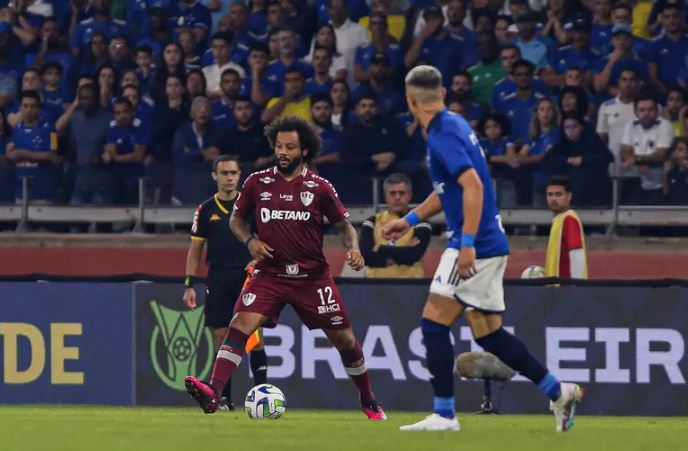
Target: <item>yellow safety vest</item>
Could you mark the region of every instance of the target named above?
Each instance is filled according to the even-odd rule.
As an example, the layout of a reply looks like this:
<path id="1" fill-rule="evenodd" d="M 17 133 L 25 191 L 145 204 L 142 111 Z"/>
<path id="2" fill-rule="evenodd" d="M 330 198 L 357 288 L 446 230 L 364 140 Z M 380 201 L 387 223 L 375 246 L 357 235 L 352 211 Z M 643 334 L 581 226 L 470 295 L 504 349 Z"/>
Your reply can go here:
<path id="1" fill-rule="evenodd" d="M 397 264 L 386 267 L 368 267 L 366 271 L 366 277 L 371 278 L 423 278 L 424 275 L 423 258 L 411 265 L 401 265 Z M 381 232 L 383 226 L 387 223 L 400 218 L 396 215 L 385 211 L 375 215 L 374 234 L 374 249 L 377 250 L 379 246 L 389 244 L 389 241 L 384 239 Z M 395 241 L 395 246 L 408 246 L 414 236 L 414 229 L 410 228 L 406 233 Z"/>
<path id="2" fill-rule="evenodd" d="M 564 220 L 568 217 L 572 217 L 578 222 L 581 235 L 581 239 L 584 253 L 586 252 L 585 239 L 583 232 L 583 225 L 578 216 L 574 210 L 570 210 L 557 215 L 553 219 L 548 242 L 545 266 L 545 277 L 559 277 L 559 267 L 562 235 Z M 587 256 L 585 257 L 584 278 L 588 279 Z"/>

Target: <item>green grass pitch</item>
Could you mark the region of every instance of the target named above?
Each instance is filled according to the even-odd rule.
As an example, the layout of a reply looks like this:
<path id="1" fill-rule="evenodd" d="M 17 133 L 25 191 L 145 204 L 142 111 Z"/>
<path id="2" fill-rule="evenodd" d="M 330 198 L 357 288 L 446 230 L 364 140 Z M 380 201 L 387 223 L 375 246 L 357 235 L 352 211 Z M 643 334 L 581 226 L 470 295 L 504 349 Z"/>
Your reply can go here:
<path id="1" fill-rule="evenodd" d="M 196 408 L 130 408 L 75 406 L 38 406 L 0 406 L 0 451 L 40 451 L 44 450 L 87 451 L 135 450 L 158 451 L 192 451 L 205 449 L 222 451 L 265 450 L 365 450 L 378 451 L 395 450 L 522 450 L 532 451 L 653 450 L 688 450 L 688 418 L 594 417 L 578 417 L 574 429 L 565 434 L 555 433 L 553 416 L 535 415 L 474 416 L 460 413 L 462 432 L 426 433 L 398 432 L 398 426 L 421 419 L 425 413 L 388 412 L 389 421 L 380 423 L 368 422 L 360 411 L 323 411 L 288 409 L 284 417 L 278 420 L 251 421 L 242 410 L 206 416 Z"/>

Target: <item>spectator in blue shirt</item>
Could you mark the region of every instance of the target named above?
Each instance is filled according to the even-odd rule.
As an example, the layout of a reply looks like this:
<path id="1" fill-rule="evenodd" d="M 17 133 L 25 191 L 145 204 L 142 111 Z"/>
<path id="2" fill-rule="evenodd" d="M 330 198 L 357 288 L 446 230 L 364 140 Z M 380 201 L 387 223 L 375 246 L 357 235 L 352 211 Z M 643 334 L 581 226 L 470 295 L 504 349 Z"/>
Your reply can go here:
<path id="1" fill-rule="evenodd" d="M 218 148 L 214 147 L 219 130 L 211 121 L 211 114 L 210 101 L 205 97 L 200 96 L 193 100 L 191 108 L 191 121 L 184 125 L 175 132 L 172 151 L 175 169 L 173 196 L 184 204 L 198 203 L 208 196 L 210 187 L 207 181 L 207 167 L 219 154 Z"/>
<path id="2" fill-rule="evenodd" d="M 512 75 L 512 70 L 513 64 L 521 58 L 520 49 L 512 44 L 502 46 L 500 53 L 500 57 L 502 68 L 506 71 L 507 75 L 495 83 L 492 92 L 491 104 L 493 108 L 506 96 L 514 93 L 517 89 L 515 81 Z M 535 77 L 532 84 L 535 91 L 543 95 L 549 95 L 549 89 L 543 80 Z"/>
<path id="3" fill-rule="evenodd" d="M 49 62 L 56 62 L 60 64 L 62 73 L 62 79 L 61 88 L 68 89 L 72 87 L 72 82 L 76 74 L 76 63 L 73 57 L 69 51 L 62 43 L 58 25 L 54 18 L 49 18 L 44 21 L 39 34 L 40 40 L 40 44 L 37 50 L 26 54 L 25 59 L 26 66 L 43 67 L 44 63 Z"/>
<path id="4" fill-rule="evenodd" d="M 248 32 L 254 35 L 262 35 L 266 32 L 267 24 L 266 6 L 267 2 L 266 0 L 250 0 L 250 12 L 248 18 L 247 26 Z"/>
<path id="5" fill-rule="evenodd" d="M 116 75 L 113 67 L 109 65 L 103 65 L 96 73 L 96 83 L 98 87 L 100 104 L 105 108 L 111 108 L 116 92 Z"/>
<path id="6" fill-rule="evenodd" d="M 317 47 L 314 49 L 311 63 L 314 71 L 314 75 L 306 81 L 305 91 L 306 95 L 311 95 L 317 92 L 329 93 L 334 79 L 330 75 L 330 70 L 332 63 L 332 55 L 329 49 L 322 47 Z"/>
<path id="7" fill-rule="evenodd" d="M 551 69 L 546 70 L 542 77 L 548 85 L 554 87 L 563 85 L 564 80 L 564 75 L 567 70 L 573 67 L 581 69 L 587 78 L 591 77 L 593 69 L 596 67 L 599 57 L 590 50 L 590 37 L 591 23 L 586 17 L 578 17 L 571 23 L 567 24 L 567 29 L 570 30 L 571 44 L 560 48 L 553 56 L 551 62 Z"/>
<path id="8" fill-rule="evenodd" d="M 450 35 L 458 40 L 461 46 L 462 52 L 462 64 L 465 69 L 473 66 L 479 62 L 479 58 L 477 52 L 477 35 L 475 31 L 469 29 L 464 26 L 464 21 L 466 17 L 466 4 L 465 0 L 448 0 L 446 12 L 447 24 L 445 29 Z"/>
<path id="9" fill-rule="evenodd" d="M 375 54 L 371 60 L 371 64 L 369 70 L 369 82 L 360 84 L 355 88 L 352 95 L 354 99 L 360 97 L 362 93 L 368 91 L 373 93 L 377 98 L 377 110 L 380 115 L 392 116 L 405 110 L 406 106 L 405 98 L 401 93 L 394 85 L 391 75 L 390 63 L 385 53 L 380 53 Z"/>
<path id="10" fill-rule="evenodd" d="M 196 37 L 196 41 L 200 43 L 205 43 L 210 33 L 212 20 L 208 8 L 197 0 L 180 0 L 171 4 L 170 11 L 170 19 L 173 25 L 177 29 L 184 28 L 188 28 L 192 29 Z"/>
<path id="11" fill-rule="evenodd" d="M 516 85 L 516 91 L 497 101 L 493 106 L 495 110 L 507 116 L 511 122 L 511 133 L 510 138 L 514 144 L 516 149 L 519 150 L 522 144 L 529 142 L 528 131 L 534 107 L 537 101 L 545 96 L 533 90 L 533 75 L 536 67 L 529 61 L 523 59 L 515 62 L 512 67 L 512 76 Z"/>
<path id="12" fill-rule="evenodd" d="M 370 203 L 372 198 L 370 181 L 372 177 L 383 177 L 395 169 L 394 164 L 399 155 L 404 155 L 406 146 L 406 135 L 396 121 L 392 118 L 378 114 L 377 105 L 377 96 L 367 92 L 357 99 L 355 114 L 357 119 L 344 129 L 341 159 L 343 171 L 348 174 L 355 174 L 355 177 L 348 177 L 341 181 L 343 188 L 339 190 L 342 201 L 352 203 Z"/>
<path id="13" fill-rule="evenodd" d="M 40 109 L 41 103 L 40 94 L 36 91 L 22 91 L 20 98 L 20 110 L 22 121 L 14 127 L 11 140 L 7 145 L 6 156 L 10 160 L 16 163 L 16 199 L 21 199 L 23 195 L 22 177 L 30 177 L 30 199 L 52 201 L 56 198 L 57 179 L 58 173 L 57 166 L 61 160 L 57 153 L 57 135 L 53 123 L 40 120 Z"/>
<path id="14" fill-rule="evenodd" d="M 443 27 L 444 21 L 444 15 L 438 6 L 433 5 L 425 9 L 423 15 L 425 23 L 420 34 L 415 37 L 411 46 L 405 55 L 404 64 L 408 70 L 421 62 L 437 67 L 443 75 L 443 83 L 446 88 L 450 82 L 449 76 L 464 67 L 461 42 L 455 37 L 446 32 Z"/>
<path id="15" fill-rule="evenodd" d="M 519 165 L 518 156 L 509 140 L 509 121 L 505 116 L 499 113 L 492 113 L 483 117 L 477 126 L 477 130 L 480 144 L 490 165 L 491 173 L 497 184 L 497 198 L 499 206 L 503 208 L 511 208 L 517 206 L 517 194 L 515 176 L 515 170 Z"/>
<path id="16" fill-rule="evenodd" d="M 612 9 L 612 0 L 595 0 L 594 3 L 592 27 L 591 26 L 590 48 L 599 55 L 606 54 L 605 50 L 609 49 L 609 44 L 611 40 L 611 35 L 613 27 L 613 23 L 611 15 Z"/>
<path id="17" fill-rule="evenodd" d="M 22 91 L 36 91 L 40 94 L 43 90 L 43 82 L 40 74 L 36 69 L 30 68 L 25 71 L 22 77 L 21 87 Z M 53 125 L 64 111 L 62 107 L 47 103 L 44 103 L 41 96 L 41 102 L 39 110 L 39 118 L 41 122 L 51 122 Z M 24 120 L 20 101 L 8 109 L 9 113 L 7 119 L 11 127 L 15 126 L 20 122 Z"/>
<path id="18" fill-rule="evenodd" d="M 674 3 L 667 2 L 660 13 L 661 23 L 665 33 L 651 42 L 648 56 L 650 81 L 658 88 L 662 96 L 667 96 L 669 87 L 675 84 L 680 70 L 685 64 L 685 60 L 688 53 L 688 37 L 685 33 L 685 28 L 681 12 L 681 6 L 678 2 Z"/>
<path id="19" fill-rule="evenodd" d="M 542 98 L 536 104 L 529 131 L 530 145 L 523 147 L 518 155 L 521 166 L 532 168 L 532 207 L 537 208 L 546 208 L 545 190 L 550 174 L 544 166 L 543 161 L 547 153 L 558 143 L 560 131 L 559 124 L 559 114 L 556 105 L 548 98 Z"/>
<path id="20" fill-rule="evenodd" d="M 12 28 L 10 24 L 6 22 L 0 22 L 0 108 L 6 108 L 12 104 L 16 99 L 18 88 L 18 80 L 23 69 L 23 64 L 19 61 L 13 59 L 12 51 L 13 41 Z"/>
<path id="21" fill-rule="evenodd" d="M 140 82 L 140 88 L 142 93 L 148 95 L 151 93 L 153 78 L 153 53 L 151 47 L 147 45 L 139 45 L 135 51 L 136 72 Z"/>
<path id="22" fill-rule="evenodd" d="M 527 12 L 517 16 L 515 21 L 518 29 L 518 38 L 514 44 L 520 49 L 522 58 L 532 62 L 538 70 L 549 65 L 547 56 L 548 50 L 547 46 L 543 41 L 536 33 L 536 19 L 533 13 Z"/>
<path id="23" fill-rule="evenodd" d="M 11 137 L 11 129 L 7 123 L 4 111 L 0 108 L 0 202 L 7 203 L 15 203 L 15 176 L 14 165 L 8 160 L 6 155 L 7 145 Z"/>
<path id="24" fill-rule="evenodd" d="M 387 15 L 380 11 L 371 11 L 369 18 L 369 30 L 371 37 L 371 42 L 358 47 L 355 52 L 353 74 L 354 80 L 358 82 L 366 82 L 369 78 L 368 70 L 370 65 L 370 61 L 375 53 L 381 52 L 385 53 L 390 62 L 390 66 L 394 74 L 401 76 L 404 64 L 404 55 L 403 50 L 395 38 L 388 32 Z"/>
<path id="25" fill-rule="evenodd" d="M 122 87 L 121 95 L 128 100 L 133 107 L 135 112 L 135 118 L 139 120 L 144 127 L 151 127 L 155 110 L 153 101 L 146 97 L 141 97 L 139 89 L 135 84 L 129 84 Z"/>
<path id="26" fill-rule="evenodd" d="M 319 93 L 311 94 L 311 112 L 315 129 L 319 133 L 322 143 L 321 151 L 312 161 L 312 165 L 316 167 L 319 174 L 326 178 L 332 183 L 337 186 L 341 177 L 341 168 L 340 163 L 341 159 L 342 133 L 334 128 L 331 120 L 333 105 L 329 93 Z"/>
<path id="27" fill-rule="evenodd" d="M 648 80 L 648 68 L 647 63 L 640 58 L 633 50 L 633 36 L 630 26 L 624 25 L 614 25 L 612 32 L 612 42 L 614 49 L 612 53 L 602 58 L 597 64 L 594 77 L 594 86 L 596 91 L 601 94 L 606 94 L 612 97 L 618 96 L 618 86 L 616 86 L 616 81 L 623 70 L 627 68 L 632 68 L 637 72 L 642 80 Z"/>
<path id="28" fill-rule="evenodd" d="M 627 3 L 621 1 L 615 2 L 612 8 L 612 30 L 614 25 L 626 25 L 630 26 L 632 22 L 633 8 Z M 632 39 L 634 52 L 642 57 L 646 57 L 649 45 L 649 41 L 637 36 L 633 36 Z M 613 51 L 613 46 L 611 40 L 611 31 L 606 46 L 600 49 L 593 49 L 600 55 L 607 55 Z"/>
<path id="29" fill-rule="evenodd" d="M 268 50 L 266 46 L 261 44 L 256 44 L 251 48 L 248 58 L 248 63 L 249 69 L 247 73 L 247 77 L 243 79 L 243 84 L 245 91 L 250 97 L 253 103 L 258 106 L 264 106 L 270 98 L 279 97 L 280 88 L 278 82 L 267 79 L 268 54 Z"/>
<path id="30" fill-rule="evenodd" d="M 153 7 L 148 10 L 149 31 L 145 33 L 143 38 L 139 39 L 136 43 L 137 46 L 148 45 L 157 59 L 161 56 L 164 46 L 173 40 L 172 29 L 171 31 L 167 13 L 165 9 L 158 7 Z"/>
<path id="31" fill-rule="evenodd" d="M 49 61 L 43 65 L 41 72 L 43 83 L 42 98 L 44 103 L 49 105 L 58 110 L 65 110 L 72 97 L 62 83 L 62 67 L 58 61 Z"/>
<path id="32" fill-rule="evenodd" d="M 212 122 L 216 125 L 223 128 L 227 127 L 231 127 L 235 125 L 235 121 L 233 113 L 234 103 L 241 93 L 242 87 L 242 80 L 240 74 L 235 70 L 230 68 L 223 71 L 220 81 L 220 87 L 222 94 L 220 98 L 213 101 L 211 105 L 211 112 Z"/>
<path id="33" fill-rule="evenodd" d="M 134 108 L 126 98 L 117 98 L 114 103 L 114 120 L 111 124 L 106 139 L 105 151 L 102 156 L 103 163 L 110 165 L 110 171 L 113 181 L 114 194 L 113 197 L 116 204 L 136 204 L 138 197 L 138 180 L 144 173 L 143 161 L 150 141 L 150 130 L 136 118 Z"/>
<path id="34" fill-rule="evenodd" d="M 136 65 L 127 42 L 125 38 L 119 34 L 111 38 L 108 50 L 110 60 L 113 67 L 114 67 L 117 74 L 121 74 L 126 69 L 136 68 Z"/>
<path id="35" fill-rule="evenodd" d="M 278 33 L 279 39 L 279 58 L 269 63 L 267 69 L 267 79 L 280 85 L 280 96 L 284 87 L 284 79 L 287 68 L 294 66 L 299 67 L 307 79 L 313 76 L 313 69 L 311 65 L 302 61 L 297 58 L 298 33 L 294 30 L 289 28 L 281 28 Z"/>
<path id="36" fill-rule="evenodd" d="M 110 65 L 109 50 L 109 39 L 104 33 L 94 33 L 90 38 L 88 49 L 80 60 L 79 75 L 90 74 L 94 74 L 101 68 L 106 65 Z"/>
<path id="37" fill-rule="evenodd" d="M 102 164 L 102 155 L 113 114 L 99 105 L 97 89 L 94 83 L 89 83 L 79 88 L 77 94 L 78 107 L 69 120 L 69 128 L 70 160 L 75 164 L 74 185 L 70 203 L 75 206 L 87 203 L 98 204 L 113 203 L 110 175 Z"/>
<path id="38" fill-rule="evenodd" d="M 190 107 L 185 95 L 184 80 L 173 73 L 167 77 L 165 90 L 166 96 L 163 102 L 156 104 L 155 120 L 152 125 L 152 137 L 151 144 L 147 150 L 147 155 L 145 161 L 147 175 L 151 194 L 158 190 L 161 203 L 167 203 L 171 200 L 173 172 L 172 159 L 172 145 L 175 131 L 188 121 Z"/>
<path id="39" fill-rule="evenodd" d="M 364 0 L 346 0 L 345 2 L 349 20 L 356 23 L 363 17 L 367 16 L 370 10 L 369 4 Z M 330 0 L 316 0 L 316 7 L 318 14 L 318 24 L 321 25 L 327 23 L 331 20 L 330 14 L 328 9 Z"/>
<path id="40" fill-rule="evenodd" d="M 666 165 L 667 172 L 664 183 L 664 192 L 670 205 L 688 205 L 688 139 L 684 137 L 679 137 L 674 139 L 671 151 L 671 158 Z"/>
<path id="41" fill-rule="evenodd" d="M 470 123 L 472 127 L 475 127 L 480 119 L 488 111 L 488 106 L 483 104 L 472 97 L 471 93 L 472 87 L 472 76 L 466 71 L 460 71 L 452 76 L 451 85 L 448 94 L 451 94 L 464 107 L 466 120 Z"/>
<path id="42" fill-rule="evenodd" d="M 70 44 L 74 56 L 77 57 L 86 53 L 93 34 L 97 33 L 101 33 L 109 39 L 116 35 L 123 36 L 130 38 L 129 30 L 125 22 L 116 19 L 112 19 L 111 13 L 112 5 L 112 0 L 93 0 L 93 4 L 95 11 L 94 17 L 81 21 L 75 28 L 70 38 Z"/>

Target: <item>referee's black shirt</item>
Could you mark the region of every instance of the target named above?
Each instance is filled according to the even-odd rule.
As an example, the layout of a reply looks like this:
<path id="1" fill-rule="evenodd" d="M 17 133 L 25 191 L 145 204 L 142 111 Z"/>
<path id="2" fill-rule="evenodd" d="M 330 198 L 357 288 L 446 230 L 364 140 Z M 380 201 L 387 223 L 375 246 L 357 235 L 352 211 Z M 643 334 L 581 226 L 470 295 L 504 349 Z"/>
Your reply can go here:
<path id="1" fill-rule="evenodd" d="M 244 268 L 250 260 L 250 254 L 245 246 L 235 238 L 229 227 L 229 220 L 236 199 L 229 201 L 222 201 L 216 194 L 197 207 L 194 216 L 191 231 L 191 240 L 206 240 L 207 254 L 206 260 L 209 267 Z"/>

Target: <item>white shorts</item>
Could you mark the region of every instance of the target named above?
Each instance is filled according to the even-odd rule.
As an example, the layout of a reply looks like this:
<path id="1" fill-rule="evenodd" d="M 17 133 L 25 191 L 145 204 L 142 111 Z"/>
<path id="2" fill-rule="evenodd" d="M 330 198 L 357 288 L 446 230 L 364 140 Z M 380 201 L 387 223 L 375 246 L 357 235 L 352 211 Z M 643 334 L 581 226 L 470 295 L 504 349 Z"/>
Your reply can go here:
<path id="1" fill-rule="evenodd" d="M 468 308 L 488 312 L 503 312 L 505 308 L 503 288 L 503 279 L 507 262 L 507 255 L 475 260 L 477 273 L 469 279 L 460 279 L 456 265 L 459 254 L 459 250 L 452 248 L 447 248 L 443 253 L 430 287 L 430 293 L 457 300 Z"/>

